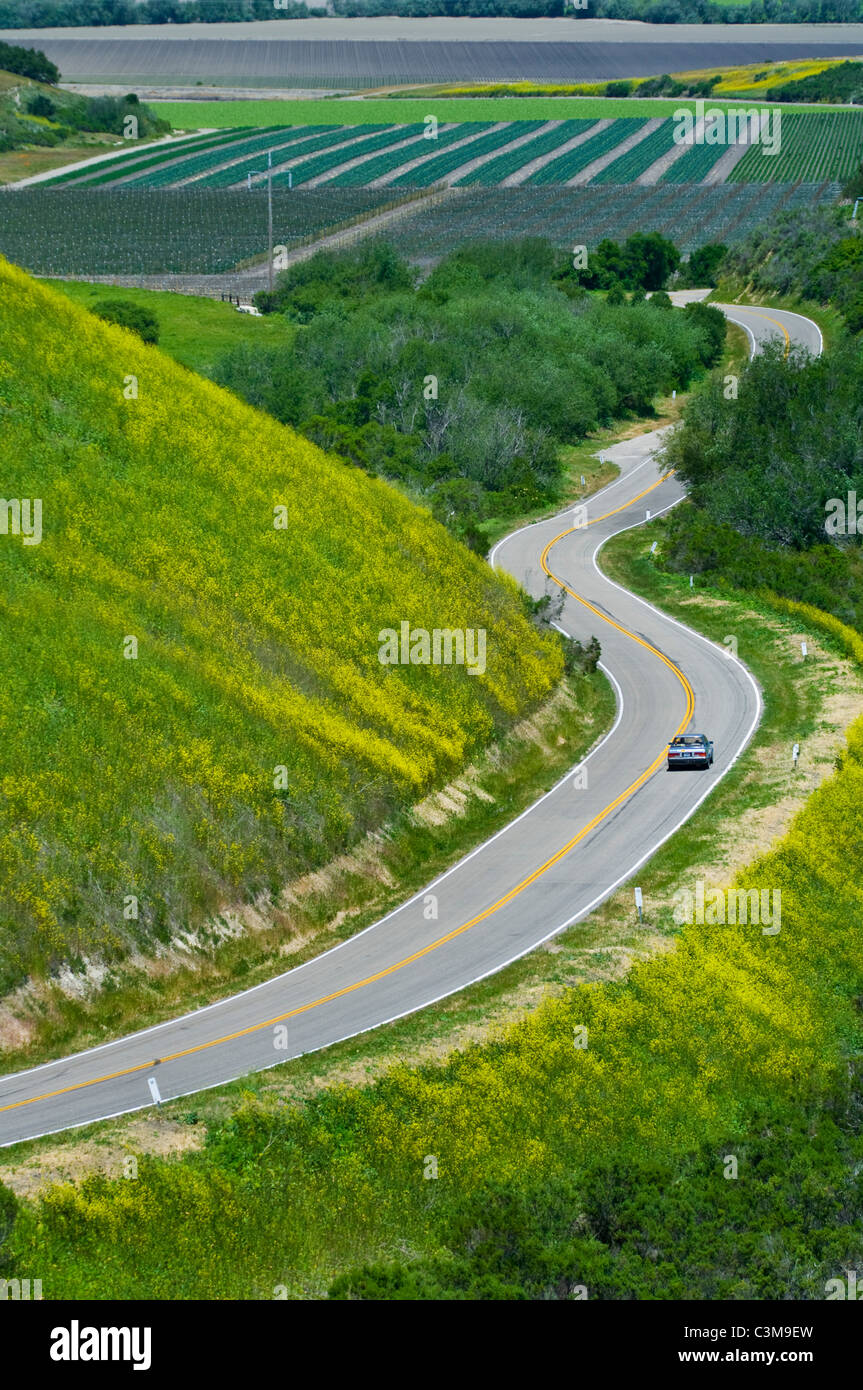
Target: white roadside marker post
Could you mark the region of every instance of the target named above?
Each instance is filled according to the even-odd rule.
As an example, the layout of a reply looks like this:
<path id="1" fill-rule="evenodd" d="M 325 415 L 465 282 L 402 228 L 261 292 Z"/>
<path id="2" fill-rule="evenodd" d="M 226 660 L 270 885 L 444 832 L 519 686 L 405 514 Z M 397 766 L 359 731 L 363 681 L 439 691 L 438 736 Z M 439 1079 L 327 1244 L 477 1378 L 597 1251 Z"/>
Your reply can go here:
<path id="1" fill-rule="evenodd" d="M 157 1082 L 154 1076 L 153 1077 L 148 1078 L 148 1084 L 151 1094 L 153 1100 L 156 1105 L 161 1105 L 162 1100 Z"/>
<path id="2" fill-rule="evenodd" d="M 642 890 L 640 887 L 636 886 L 634 890 L 636 908 L 637 908 L 639 923 L 643 922 L 643 903 Z"/>

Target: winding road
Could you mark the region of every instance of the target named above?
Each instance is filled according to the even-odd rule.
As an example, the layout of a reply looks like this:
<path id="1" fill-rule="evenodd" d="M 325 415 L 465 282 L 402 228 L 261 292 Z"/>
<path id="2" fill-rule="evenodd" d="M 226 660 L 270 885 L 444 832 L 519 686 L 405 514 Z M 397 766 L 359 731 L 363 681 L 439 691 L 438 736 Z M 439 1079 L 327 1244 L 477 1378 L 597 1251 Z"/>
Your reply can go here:
<path id="1" fill-rule="evenodd" d="M 748 670 L 723 647 L 709 641 L 602 576 L 596 558 L 607 539 L 673 507 L 685 495 L 682 485 L 662 468 L 660 430 L 607 450 L 621 476 L 586 503 L 586 516 L 567 512 L 517 531 L 497 545 L 489 559 L 539 597 L 551 581 L 565 589 L 561 629 L 584 640 L 595 633 L 602 643 L 602 665 L 617 694 L 615 724 L 585 760 L 523 814 L 392 913 L 332 950 L 259 986 L 172 1021 L 27 1071 L 0 1078 L 0 1146 L 153 1105 L 152 1081 L 166 1101 L 273 1066 L 406 1015 L 491 974 L 589 914 L 640 866 L 690 816 L 741 754 L 758 724 L 762 706 L 758 686 Z M 776 337 L 821 352 L 821 336 L 813 321 L 786 311 L 719 306 L 748 332 L 752 352 Z M 664 771 L 667 740 L 683 730 L 706 731 L 716 744 L 716 763 L 711 772 L 673 775 Z"/>

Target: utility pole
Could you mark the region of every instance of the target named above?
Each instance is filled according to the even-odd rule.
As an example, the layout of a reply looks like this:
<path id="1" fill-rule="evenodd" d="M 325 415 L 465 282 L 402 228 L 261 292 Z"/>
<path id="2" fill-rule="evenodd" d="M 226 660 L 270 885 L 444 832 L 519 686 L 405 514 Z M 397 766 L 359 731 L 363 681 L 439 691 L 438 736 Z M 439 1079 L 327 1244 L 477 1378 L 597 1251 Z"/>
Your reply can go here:
<path id="1" fill-rule="evenodd" d="M 272 149 L 268 153 L 267 181 L 268 199 L 268 288 L 271 294 L 273 290 L 273 222 L 272 199 Z"/>
<path id="2" fill-rule="evenodd" d="M 268 289 L 271 294 L 273 290 L 273 221 L 272 198 L 272 150 L 268 150 L 267 155 L 267 171 L 252 170 L 247 172 L 247 188 L 251 191 L 251 180 L 254 175 L 267 174 L 268 220 Z"/>

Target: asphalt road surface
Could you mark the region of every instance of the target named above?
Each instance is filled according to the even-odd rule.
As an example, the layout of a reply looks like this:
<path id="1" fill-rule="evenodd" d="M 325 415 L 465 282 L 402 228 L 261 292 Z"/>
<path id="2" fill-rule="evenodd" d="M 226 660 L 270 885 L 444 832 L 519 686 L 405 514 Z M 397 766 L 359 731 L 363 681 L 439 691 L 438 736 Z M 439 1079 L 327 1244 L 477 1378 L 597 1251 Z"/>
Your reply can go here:
<path id="1" fill-rule="evenodd" d="M 606 539 L 672 507 L 684 496 L 682 486 L 662 467 L 660 430 L 608 449 L 621 477 L 586 503 L 587 514 L 568 512 L 518 531 L 498 544 L 490 559 L 538 597 L 549 583 L 566 586 L 561 627 L 584 640 L 596 633 L 618 702 L 615 724 L 584 761 L 516 820 L 391 914 L 339 946 L 267 983 L 190 1014 L 77 1055 L 0 1079 L 0 1146 L 152 1105 L 152 1082 L 164 1100 L 187 1094 L 290 1060 L 414 1011 L 496 971 L 586 915 L 623 882 L 692 814 L 745 748 L 761 716 L 761 697 L 752 675 L 722 646 L 709 642 L 604 577 L 595 562 Z M 820 333 L 811 321 L 786 312 L 723 306 L 749 332 L 752 349 L 776 336 L 820 352 Z M 667 773 L 664 754 L 670 737 L 685 730 L 706 732 L 715 742 L 715 765 L 709 772 Z"/>

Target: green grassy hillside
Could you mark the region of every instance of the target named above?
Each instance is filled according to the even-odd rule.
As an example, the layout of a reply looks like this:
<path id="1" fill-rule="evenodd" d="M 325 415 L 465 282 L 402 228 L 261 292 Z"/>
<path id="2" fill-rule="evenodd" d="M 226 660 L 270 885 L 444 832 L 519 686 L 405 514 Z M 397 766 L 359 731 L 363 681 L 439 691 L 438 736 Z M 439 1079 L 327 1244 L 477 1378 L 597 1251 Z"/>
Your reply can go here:
<path id="1" fill-rule="evenodd" d="M 517 594 L 401 495 L 345 465 L 144 344 L 0 261 L 4 314 L 0 337 L 0 399 L 7 445 L 0 516 L 0 741 L 0 984 L 7 987 L 66 958 L 116 955 L 169 936 L 242 896 L 277 895 L 286 878 L 319 863 L 461 764 L 466 755 L 549 691 L 561 671 L 560 651 L 525 621 Z M 379 631 L 405 622 L 417 629 L 486 629 L 487 657 L 482 675 L 463 665 L 381 665 Z"/>

